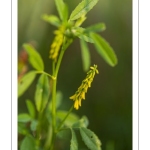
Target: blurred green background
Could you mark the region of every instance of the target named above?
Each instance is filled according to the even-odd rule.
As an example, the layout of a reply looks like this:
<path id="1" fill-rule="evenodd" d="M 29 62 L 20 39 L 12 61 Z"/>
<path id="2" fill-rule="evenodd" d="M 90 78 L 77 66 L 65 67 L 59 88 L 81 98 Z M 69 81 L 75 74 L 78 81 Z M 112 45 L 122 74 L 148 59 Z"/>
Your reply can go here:
<path id="1" fill-rule="evenodd" d="M 86 115 L 90 121 L 89 128 L 97 134 L 101 141 L 103 150 L 132 150 L 132 0 L 100 0 L 96 6 L 87 14 L 87 19 L 82 26 L 85 27 L 100 22 L 104 22 L 106 25 L 106 30 L 100 34 L 110 43 L 118 57 L 118 65 L 113 68 L 113 67 L 108 66 L 98 54 L 92 44 L 89 44 L 91 56 L 91 62 L 98 65 L 99 75 L 96 75 L 91 87 L 86 95 L 86 100 L 82 102 L 82 106 L 79 110 L 74 112 L 81 116 Z M 18 54 L 22 49 L 23 43 L 32 43 L 40 53 L 45 63 L 45 71 L 50 72 L 51 70 L 51 62 L 49 59 L 49 48 L 54 37 L 53 30 L 56 28 L 42 20 L 41 15 L 45 13 L 58 15 L 55 7 L 54 0 L 18 0 Z M 61 65 L 58 80 L 58 90 L 63 91 L 63 102 L 62 109 L 69 109 L 73 102 L 68 98 L 72 96 L 79 86 L 86 75 L 82 68 L 81 52 L 80 49 L 79 41 L 77 38 L 66 52 Z M 33 99 L 35 88 L 33 83 L 21 98 L 19 98 L 18 105 L 18 112 L 22 112 L 26 111 L 25 100 L 27 98 Z M 70 13 L 81 0 L 63 0 L 68 4 Z"/>

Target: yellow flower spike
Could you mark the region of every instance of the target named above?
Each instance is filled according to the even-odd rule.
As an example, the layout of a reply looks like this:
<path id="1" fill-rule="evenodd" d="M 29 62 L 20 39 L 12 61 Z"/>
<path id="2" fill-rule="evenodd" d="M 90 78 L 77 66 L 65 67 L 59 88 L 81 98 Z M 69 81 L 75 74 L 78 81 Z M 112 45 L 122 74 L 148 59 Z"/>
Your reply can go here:
<path id="1" fill-rule="evenodd" d="M 50 54 L 49 58 L 50 58 L 56 61 L 57 57 L 59 53 L 60 48 L 63 42 L 63 38 L 65 30 L 65 27 L 63 26 L 62 25 L 59 29 L 54 31 L 55 37 L 52 44 L 51 43 L 50 50 Z"/>
<path id="2" fill-rule="evenodd" d="M 93 65 L 95 66 L 89 68 L 92 69 L 88 71 L 87 74 L 86 78 L 82 81 L 82 83 L 78 89 L 73 96 L 70 97 L 70 100 L 71 98 L 74 102 L 75 100 L 74 105 L 74 107 L 77 111 L 79 108 L 80 105 L 81 107 L 81 102 L 82 98 L 84 101 L 85 97 L 85 94 L 87 91 L 90 86 L 91 88 L 91 84 L 94 78 L 95 74 L 98 74 L 99 73 L 97 69 L 97 65 Z"/>

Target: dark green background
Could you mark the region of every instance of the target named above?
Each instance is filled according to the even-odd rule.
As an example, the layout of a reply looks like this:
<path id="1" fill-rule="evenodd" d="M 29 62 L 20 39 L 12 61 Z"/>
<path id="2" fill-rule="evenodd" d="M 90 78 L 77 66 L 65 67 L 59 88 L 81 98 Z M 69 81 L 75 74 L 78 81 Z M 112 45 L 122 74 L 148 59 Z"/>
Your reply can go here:
<path id="1" fill-rule="evenodd" d="M 100 34 L 110 43 L 118 57 L 118 65 L 113 68 L 107 65 L 104 61 L 98 54 L 92 44 L 89 44 L 92 64 L 98 64 L 99 75 L 96 75 L 91 87 L 86 95 L 86 100 L 82 102 L 82 106 L 79 110 L 74 112 L 81 116 L 86 115 L 90 120 L 89 128 L 95 132 L 102 141 L 102 150 L 132 150 L 132 0 L 100 0 L 96 6 L 87 14 L 87 19 L 82 26 L 85 27 L 100 22 L 104 22 L 106 25 L 106 31 Z M 54 37 L 53 30 L 56 28 L 42 20 L 41 15 L 45 13 L 57 15 L 56 8 L 54 4 L 54 0 L 18 0 L 18 51 L 22 50 L 22 44 L 26 42 L 32 42 L 40 53 L 45 63 L 45 71 L 50 72 L 51 68 L 51 62 L 49 59 L 49 47 Z M 72 101 L 68 99 L 77 89 L 86 75 L 82 68 L 81 52 L 80 49 L 79 41 L 77 38 L 66 52 L 61 65 L 58 80 L 58 90 L 62 91 L 64 100 L 62 109 L 68 109 L 72 105 Z M 18 100 L 18 112 L 23 112 L 26 110 L 24 101 L 27 97 L 32 99 L 34 92 L 34 85 L 31 85 L 28 91 Z M 70 13 L 81 0 L 65 0 L 69 7 Z"/>

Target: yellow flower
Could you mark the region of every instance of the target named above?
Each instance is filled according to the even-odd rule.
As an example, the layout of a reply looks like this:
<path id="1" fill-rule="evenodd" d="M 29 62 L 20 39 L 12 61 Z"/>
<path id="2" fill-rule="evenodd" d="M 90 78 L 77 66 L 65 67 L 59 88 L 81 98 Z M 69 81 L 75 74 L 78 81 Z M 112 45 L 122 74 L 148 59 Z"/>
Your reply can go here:
<path id="1" fill-rule="evenodd" d="M 85 79 L 83 80 L 81 85 L 78 89 L 73 96 L 70 97 L 70 100 L 71 98 L 74 102 L 75 100 L 74 104 L 74 108 L 78 110 L 79 108 L 80 105 L 81 107 L 81 100 L 84 99 L 85 99 L 85 94 L 87 91 L 90 86 L 91 88 L 91 84 L 95 75 L 96 72 L 98 74 L 99 73 L 97 69 L 97 65 L 92 66 L 94 67 L 90 67 L 91 70 L 87 72 L 87 75 Z"/>
<path id="2" fill-rule="evenodd" d="M 63 39 L 65 28 L 64 26 L 61 26 L 59 29 L 54 31 L 55 36 L 56 35 L 52 44 L 50 47 L 50 56 L 49 57 L 54 60 L 56 61 L 57 57 L 59 53 L 60 48 L 63 42 Z"/>

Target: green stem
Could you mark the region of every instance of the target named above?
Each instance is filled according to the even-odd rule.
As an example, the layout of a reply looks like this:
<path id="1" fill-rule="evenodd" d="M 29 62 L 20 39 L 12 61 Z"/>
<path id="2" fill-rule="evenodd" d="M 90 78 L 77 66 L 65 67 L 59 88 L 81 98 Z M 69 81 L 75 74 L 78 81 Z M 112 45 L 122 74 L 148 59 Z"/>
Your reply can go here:
<path id="1" fill-rule="evenodd" d="M 53 73 L 53 78 L 54 76 L 55 80 L 53 80 L 52 97 L 52 131 L 53 135 L 52 138 L 52 142 L 50 148 L 52 150 L 53 148 L 56 135 L 56 94 L 57 78 L 61 62 L 65 51 L 71 43 L 72 41 L 73 40 L 69 40 L 67 41 L 67 40 L 65 37 L 64 40 L 60 53 L 56 66 L 56 69 L 55 67 L 55 63 L 54 61 L 52 65 Z M 66 44 L 66 40 L 67 42 Z"/>
<path id="2" fill-rule="evenodd" d="M 43 74 L 47 75 L 48 76 L 54 80 L 55 80 L 57 79 L 53 76 L 43 71 L 36 71 L 36 73 Z"/>
<path id="3" fill-rule="evenodd" d="M 52 125 L 50 123 L 48 130 L 48 134 L 46 135 L 48 135 L 45 143 L 44 148 L 46 150 L 50 147 L 50 145 L 52 142 Z"/>
<path id="4" fill-rule="evenodd" d="M 56 79 L 57 77 L 57 76 L 60 66 L 63 56 L 65 51 L 72 42 L 72 39 L 69 39 L 68 42 L 67 39 L 64 37 L 64 41 L 61 49 L 58 61 L 56 66 L 55 75 Z M 67 43 L 65 42 L 67 41 Z"/>
<path id="5" fill-rule="evenodd" d="M 68 112 L 60 124 L 57 130 L 57 132 L 58 132 L 67 118 L 73 109 L 73 106 L 75 105 L 72 105 Z"/>

